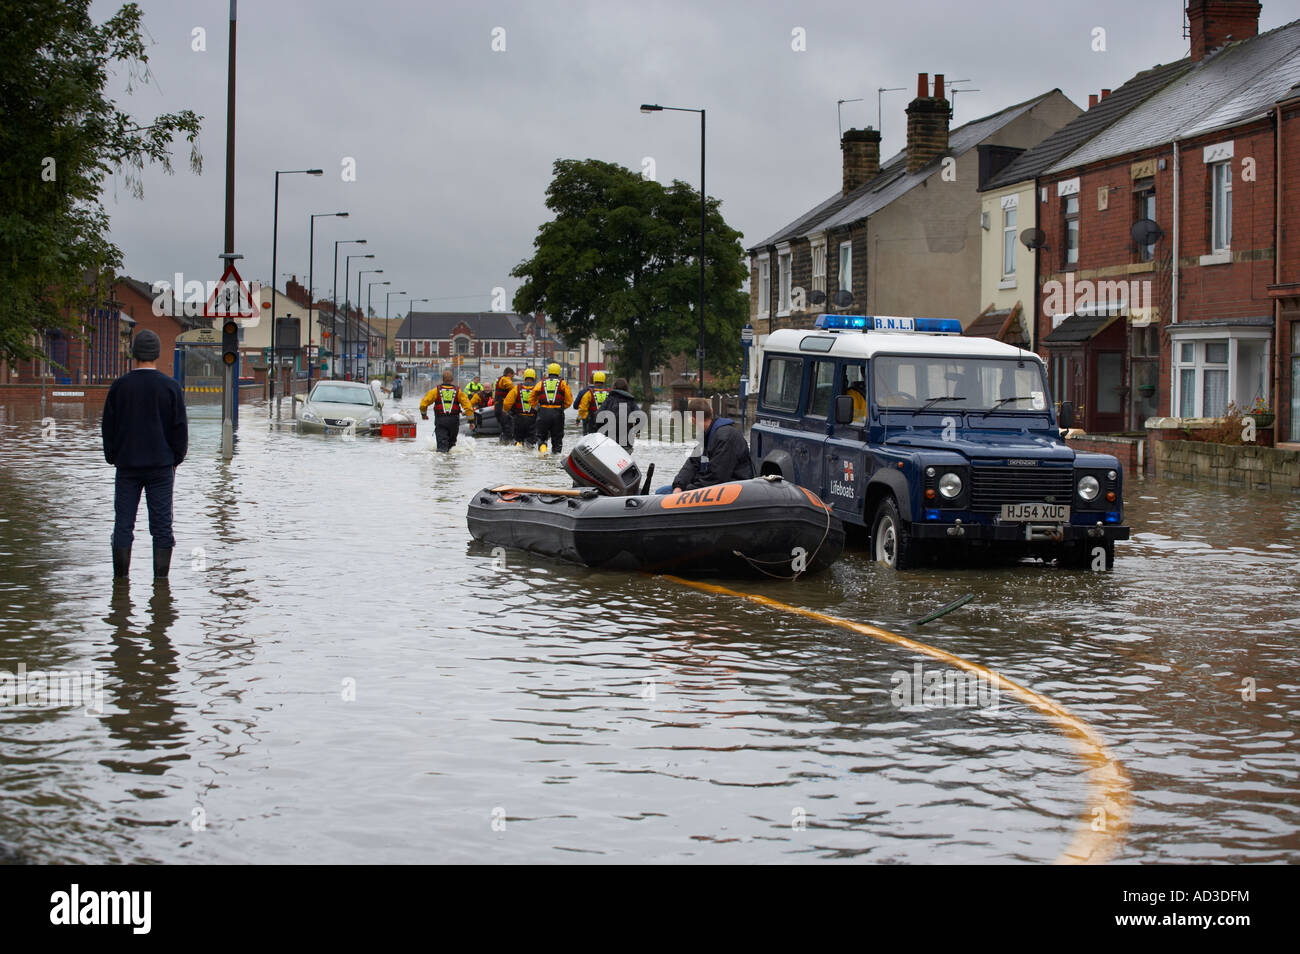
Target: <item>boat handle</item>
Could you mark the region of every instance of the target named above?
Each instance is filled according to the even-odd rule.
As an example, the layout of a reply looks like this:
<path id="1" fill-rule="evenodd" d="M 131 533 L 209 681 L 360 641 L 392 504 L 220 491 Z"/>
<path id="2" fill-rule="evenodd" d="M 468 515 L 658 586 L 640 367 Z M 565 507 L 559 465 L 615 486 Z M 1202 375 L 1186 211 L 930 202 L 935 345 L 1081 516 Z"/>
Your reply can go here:
<path id="1" fill-rule="evenodd" d="M 633 509 L 637 508 L 641 505 L 639 500 L 630 497 L 625 499 L 625 508 Z"/>

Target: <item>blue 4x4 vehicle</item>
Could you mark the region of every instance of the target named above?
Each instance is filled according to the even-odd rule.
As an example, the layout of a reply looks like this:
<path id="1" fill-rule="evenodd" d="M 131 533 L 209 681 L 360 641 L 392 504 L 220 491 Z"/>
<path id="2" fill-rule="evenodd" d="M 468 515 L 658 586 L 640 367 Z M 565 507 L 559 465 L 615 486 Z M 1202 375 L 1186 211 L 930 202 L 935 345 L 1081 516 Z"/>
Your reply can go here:
<path id="1" fill-rule="evenodd" d="M 1129 538 L 1129 528 L 1122 525 L 1122 469 L 1114 456 L 1076 452 L 1061 438 L 1060 427 L 1069 427 L 1073 408 L 1063 404 L 1059 423 L 1047 390 L 1044 365 L 1036 354 L 991 339 L 962 337 L 956 320 L 822 315 L 813 330 L 779 330 L 766 341 L 751 445 L 760 474 L 779 474 L 822 496 L 845 522 L 867 527 L 873 559 L 896 569 L 907 569 L 934 555 L 960 553 L 1011 558 L 1032 555 L 1076 567 L 1113 567 L 1115 541 Z"/>

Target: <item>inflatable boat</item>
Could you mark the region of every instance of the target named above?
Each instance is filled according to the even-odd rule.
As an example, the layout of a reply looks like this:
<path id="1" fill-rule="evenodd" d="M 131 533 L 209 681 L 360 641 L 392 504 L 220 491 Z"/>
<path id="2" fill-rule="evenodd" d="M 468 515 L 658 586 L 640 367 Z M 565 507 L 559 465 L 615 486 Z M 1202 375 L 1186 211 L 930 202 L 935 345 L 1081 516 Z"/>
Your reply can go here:
<path id="1" fill-rule="evenodd" d="M 635 466 L 625 459 L 622 471 L 594 466 L 592 456 L 580 453 L 589 443 L 607 442 L 616 450 L 601 448 L 608 457 L 626 453 L 602 435 L 584 437 L 565 465 L 579 483 L 585 475 L 597 486 L 546 488 L 503 485 L 479 490 L 468 505 L 467 522 L 472 537 L 487 544 L 511 547 L 592 567 L 707 576 L 763 576 L 788 580 L 827 569 L 841 554 L 844 544 L 844 527 L 828 506 L 812 493 L 775 475 L 668 494 L 627 493 Z"/>
<path id="2" fill-rule="evenodd" d="M 489 406 L 485 408 L 475 408 L 474 413 L 474 427 L 470 427 L 468 420 L 463 419 L 459 430 L 462 436 L 485 437 L 499 437 L 501 433 L 501 426 L 493 406 Z"/>

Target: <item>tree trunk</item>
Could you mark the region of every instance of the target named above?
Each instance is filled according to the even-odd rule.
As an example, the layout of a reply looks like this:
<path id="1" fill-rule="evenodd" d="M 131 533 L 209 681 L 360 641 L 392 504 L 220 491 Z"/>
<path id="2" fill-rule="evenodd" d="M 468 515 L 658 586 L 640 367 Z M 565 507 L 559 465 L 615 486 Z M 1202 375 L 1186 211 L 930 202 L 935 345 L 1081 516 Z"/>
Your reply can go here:
<path id="1" fill-rule="evenodd" d="M 643 394 L 645 398 L 642 405 L 642 409 L 649 418 L 654 398 L 653 382 L 651 377 L 650 356 L 649 351 L 643 351 L 641 358 L 641 383 Z"/>

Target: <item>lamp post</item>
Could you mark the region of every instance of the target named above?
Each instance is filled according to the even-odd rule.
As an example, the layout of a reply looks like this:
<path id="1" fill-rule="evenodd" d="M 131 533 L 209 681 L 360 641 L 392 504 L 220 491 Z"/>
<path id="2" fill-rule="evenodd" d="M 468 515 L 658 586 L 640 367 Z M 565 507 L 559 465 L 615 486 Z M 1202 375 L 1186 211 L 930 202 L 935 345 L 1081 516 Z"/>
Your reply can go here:
<path id="1" fill-rule="evenodd" d="M 337 267 L 338 249 L 340 245 L 351 244 L 367 244 L 367 239 L 359 240 L 339 240 L 334 243 L 334 259 L 331 298 L 331 315 L 332 337 L 337 339 Z M 331 378 L 337 378 L 337 360 L 331 360 Z M 336 354 L 337 341 L 335 340 L 331 349 L 332 355 Z"/>
<path id="2" fill-rule="evenodd" d="M 276 352 L 276 287 L 278 236 L 278 199 L 279 177 L 284 174 L 306 174 L 314 176 L 323 176 L 323 169 L 308 169 L 304 170 L 276 170 L 273 209 L 273 244 L 270 354 L 271 362 L 270 366 L 274 371 L 268 370 L 268 401 L 275 401 L 275 375 L 278 371 L 278 364 Z"/>
<path id="3" fill-rule="evenodd" d="M 349 330 L 350 320 L 349 316 L 350 280 L 350 263 L 352 258 L 365 258 L 372 259 L 376 256 L 372 253 L 358 253 L 345 257 L 345 287 L 343 343 L 343 367 L 345 380 L 348 376 L 347 348 L 349 339 Z"/>
<path id="4" fill-rule="evenodd" d="M 366 310 L 363 314 L 362 323 L 366 324 L 367 329 L 369 329 L 367 319 L 371 310 L 371 293 L 372 289 L 375 284 L 387 285 L 391 284 L 390 280 L 389 281 L 373 282 L 367 283 L 367 306 Z M 364 335 L 366 343 L 366 357 L 362 379 L 368 378 L 369 374 L 370 341 L 368 332 Z M 383 269 L 375 270 L 376 273 L 382 273 Z M 359 282 L 360 280 L 360 275 L 365 273 L 359 273 Z"/>
<path id="5" fill-rule="evenodd" d="M 385 331 L 385 362 L 386 360 L 386 352 L 389 346 L 388 343 L 391 334 L 390 327 L 390 314 L 391 298 L 393 294 L 404 295 L 409 294 L 404 291 L 395 292 L 389 291 L 386 296 Z"/>
<path id="6" fill-rule="evenodd" d="M 414 380 L 413 345 L 412 339 L 413 333 L 413 306 L 417 303 L 429 303 L 431 299 L 427 298 L 413 299 L 408 302 L 408 314 L 407 318 L 408 328 L 408 371 L 412 376 L 412 380 Z"/>
<path id="7" fill-rule="evenodd" d="M 310 395 L 312 374 L 311 345 L 313 320 L 314 292 L 314 220 L 318 217 L 348 217 L 349 213 L 345 212 L 312 214 L 310 218 L 309 241 L 308 324 L 308 333 L 306 354 L 307 358 L 307 391 Z"/>
<path id="8" fill-rule="evenodd" d="M 701 121 L 701 181 L 699 273 L 698 311 L 699 325 L 699 336 L 697 354 L 699 365 L 698 395 L 704 396 L 704 306 L 705 245 L 706 223 L 705 154 L 705 109 L 699 108 L 667 107 L 655 104 L 642 104 L 640 110 L 644 113 L 651 113 L 668 110 L 699 113 Z"/>

